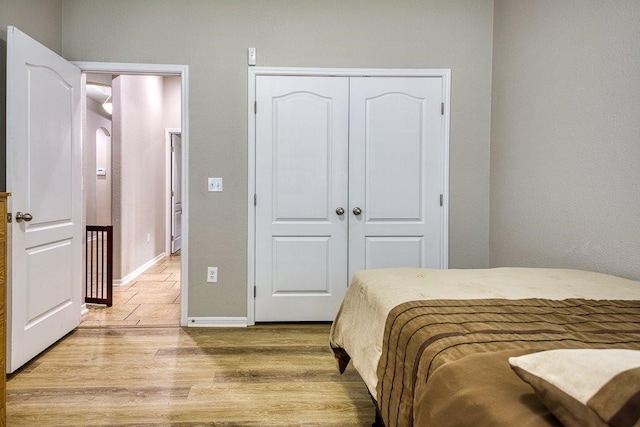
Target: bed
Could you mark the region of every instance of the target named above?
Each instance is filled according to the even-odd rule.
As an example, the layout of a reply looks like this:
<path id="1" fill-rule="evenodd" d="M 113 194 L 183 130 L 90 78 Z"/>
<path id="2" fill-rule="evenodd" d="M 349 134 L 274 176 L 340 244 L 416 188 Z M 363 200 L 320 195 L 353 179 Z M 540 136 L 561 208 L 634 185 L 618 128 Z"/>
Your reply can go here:
<path id="1" fill-rule="evenodd" d="M 375 402 L 382 422 L 386 426 L 458 425 L 523 426 L 576 425 L 634 425 L 640 414 L 640 377 L 640 282 L 598 273 L 563 269 L 497 268 L 459 270 L 405 269 L 364 270 L 355 274 L 331 329 L 330 344 L 342 373 L 350 361 L 362 378 Z M 627 379 L 628 371 L 634 375 L 627 381 L 631 386 L 607 385 L 613 377 Z M 575 379 L 592 383 L 589 395 L 584 384 L 564 386 Z M 561 371 L 550 376 L 548 369 Z"/>

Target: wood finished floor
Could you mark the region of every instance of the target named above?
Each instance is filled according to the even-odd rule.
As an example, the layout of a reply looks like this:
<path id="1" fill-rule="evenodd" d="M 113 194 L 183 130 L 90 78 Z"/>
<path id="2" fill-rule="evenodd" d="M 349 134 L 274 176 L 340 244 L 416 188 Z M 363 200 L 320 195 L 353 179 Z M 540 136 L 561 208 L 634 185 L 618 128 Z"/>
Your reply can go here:
<path id="1" fill-rule="evenodd" d="M 141 274 L 135 280 L 124 286 L 113 286 L 113 303 L 112 307 L 89 305 L 87 313 L 83 315 L 80 327 L 159 326 L 178 326 L 180 317 L 180 255 L 164 258 Z"/>
<path id="2" fill-rule="evenodd" d="M 363 382 L 351 366 L 340 376 L 328 344 L 329 325 L 305 324 L 282 325 L 259 325 L 248 328 L 182 328 L 178 327 L 112 328 L 79 328 L 9 378 L 7 385 L 7 426 L 128 426 L 159 425 L 186 426 L 370 426 L 374 417 L 374 408 Z"/>
<path id="3" fill-rule="evenodd" d="M 352 367 L 340 376 L 328 345 L 329 325 L 302 324 L 260 325 L 249 328 L 180 328 L 180 264 L 179 257 L 168 257 L 153 266 L 129 285 L 114 288 L 114 305 L 110 308 L 91 306 L 80 327 L 10 377 L 7 383 L 7 426 L 136 426 L 159 425 L 174 426 L 370 426 L 374 418 L 374 408 L 365 385 Z"/>

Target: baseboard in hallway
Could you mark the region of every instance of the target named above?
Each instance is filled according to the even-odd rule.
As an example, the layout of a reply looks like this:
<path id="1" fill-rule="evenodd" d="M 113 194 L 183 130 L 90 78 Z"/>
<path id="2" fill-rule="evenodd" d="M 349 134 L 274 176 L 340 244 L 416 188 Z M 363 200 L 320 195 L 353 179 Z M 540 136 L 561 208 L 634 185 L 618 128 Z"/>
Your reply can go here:
<path id="1" fill-rule="evenodd" d="M 98 305 L 87 305 L 88 311 L 83 316 L 80 328 L 101 327 L 114 327 L 167 326 L 179 326 L 180 318 L 180 255 L 173 255 L 164 258 L 141 274 L 135 280 L 124 286 L 113 286 L 113 303 L 112 308 Z"/>

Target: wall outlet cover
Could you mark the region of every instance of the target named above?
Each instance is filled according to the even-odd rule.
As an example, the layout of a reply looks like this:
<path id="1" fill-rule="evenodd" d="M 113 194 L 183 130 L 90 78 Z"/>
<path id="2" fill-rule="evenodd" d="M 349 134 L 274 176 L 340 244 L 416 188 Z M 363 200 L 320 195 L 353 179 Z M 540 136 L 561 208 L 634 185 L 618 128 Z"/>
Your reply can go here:
<path id="1" fill-rule="evenodd" d="M 217 283 L 217 279 L 218 269 L 217 267 L 208 267 L 207 270 L 207 282 L 210 283 Z"/>

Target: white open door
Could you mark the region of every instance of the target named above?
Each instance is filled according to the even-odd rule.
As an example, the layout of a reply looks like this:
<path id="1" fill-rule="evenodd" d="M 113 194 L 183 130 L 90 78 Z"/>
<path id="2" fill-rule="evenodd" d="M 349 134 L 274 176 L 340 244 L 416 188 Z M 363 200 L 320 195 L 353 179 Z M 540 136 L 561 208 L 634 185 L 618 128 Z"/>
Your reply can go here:
<path id="1" fill-rule="evenodd" d="M 182 139 L 180 133 L 172 133 L 171 136 L 171 253 L 173 254 L 179 251 L 182 245 L 182 228 L 181 230 L 182 216 L 181 177 L 182 153 Z"/>
<path id="2" fill-rule="evenodd" d="M 10 211 L 13 217 L 9 232 L 10 243 L 8 269 L 8 313 L 7 372 L 14 371 L 76 327 L 81 320 L 82 279 L 81 160 L 80 117 L 80 70 L 14 27 L 7 28 L 7 190 L 12 193 Z"/>

